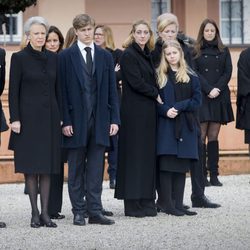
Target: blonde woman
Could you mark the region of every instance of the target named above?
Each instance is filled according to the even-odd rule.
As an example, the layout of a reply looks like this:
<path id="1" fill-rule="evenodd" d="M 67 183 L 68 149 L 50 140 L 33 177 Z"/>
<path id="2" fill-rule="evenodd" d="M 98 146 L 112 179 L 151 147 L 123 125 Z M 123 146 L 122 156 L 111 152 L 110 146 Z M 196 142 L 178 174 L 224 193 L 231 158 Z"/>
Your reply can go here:
<path id="1" fill-rule="evenodd" d="M 160 62 L 163 43 L 168 41 L 175 40 L 179 42 L 184 53 L 184 57 L 189 67 L 193 68 L 192 56 L 189 42 L 187 42 L 187 37 L 179 32 L 179 23 L 177 18 L 178 17 L 171 13 L 163 13 L 162 15 L 158 16 L 157 21 L 157 31 L 158 37 L 155 46 L 155 48 L 152 53 L 153 62 L 156 67 L 158 67 Z"/>
<path id="2" fill-rule="evenodd" d="M 121 107 L 121 124 L 119 136 L 117 179 L 115 197 L 124 200 L 125 212 L 125 216 L 139 217 L 150 216 L 156 216 L 157 214 L 154 201 L 155 197 L 155 188 L 156 156 L 155 152 L 156 148 L 156 123 L 157 117 L 156 106 L 157 100 L 160 102 L 155 75 L 155 71 L 151 59 L 150 52 L 154 45 L 153 34 L 148 22 L 141 20 L 133 24 L 130 34 L 124 44 L 125 50 L 121 59 L 121 69 L 123 84 L 123 93 Z"/>
<path id="3" fill-rule="evenodd" d="M 159 118 L 157 136 L 157 152 L 159 164 L 160 188 L 161 198 L 157 205 L 159 210 L 168 214 L 177 216 L 190 215 L 194 215 L 197 213 L 188 210 L 183 207 L 183 201 L 186 173 L 190 169 L 192 161 L 198 160 L 198 123 L 196 119 L 196 113 L 201 104 L 201 94 L 199 80 L 188 67 L 185 61 L 183 52 L 180 45 L 177 41 L 173 40 L 163 44 L 160 64 L 157 70 L 158 83 L 163 104 L 158 104 L 158 114 Z"/>

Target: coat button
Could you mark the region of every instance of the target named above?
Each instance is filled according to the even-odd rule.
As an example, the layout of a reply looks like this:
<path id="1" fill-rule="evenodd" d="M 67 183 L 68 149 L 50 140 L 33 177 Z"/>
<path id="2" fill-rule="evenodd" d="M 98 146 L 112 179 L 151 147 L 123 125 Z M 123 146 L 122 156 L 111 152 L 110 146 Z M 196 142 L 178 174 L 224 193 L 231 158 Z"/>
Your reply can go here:
<path id="1" fill-rule="evenodd" d="M 182 142 L 183 140 L 183 138 L 180 138 L 179 141 Z"/>
<path id="2" fill-rule="evenodd" d="M 209 56 L 206 55 L 203 57 L 207 58 Z"/>
<path id="3" fill-rule="evenodd" d="M 219 72 L 219 69 L 216 69 L 216 72 Z"/>
<path id="4" fill-rule="evenodd" d="M 205 71 L 208 72 L 208 69 L 206 67 Z"/>
<path id="5" fill-rule="evenodd" d="M 218 57 L 220 56 L 216 56 L 216 59 L 220 58 Z"/>

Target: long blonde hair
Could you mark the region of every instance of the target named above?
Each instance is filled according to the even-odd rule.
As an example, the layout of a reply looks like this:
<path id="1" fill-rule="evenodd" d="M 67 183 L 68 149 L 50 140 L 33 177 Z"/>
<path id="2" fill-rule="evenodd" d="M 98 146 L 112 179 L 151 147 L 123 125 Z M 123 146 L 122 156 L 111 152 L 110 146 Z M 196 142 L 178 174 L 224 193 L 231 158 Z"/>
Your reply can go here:
<path id="1" fill-rule="evenodd" d="M 194 75 L 194 73 L 188 66 L 184 58 L 184 54 L 182 49 L 178 41 L 174 40 L 170 41 L 168 41 L 163 44 L 162 48 L 161 59 L 160 64 L 156 71 L 157 71 L 157 75 L 158 79 L 157 79 L 159 87 L 162 88 L 166 85 L 168 78 L 168 71 L 170 68 L 170 66 L 168 62 L 165 57 L 165 49 L 170 47 L 174 47 L 178 50 L 180 54 L 179 67 L 176 73 L 176 81 L 179 83 L 188 83 L 190 79 L 189 73 L 190 74 Z"/>
<path id="2" fill-rule="evenodd" d="M 136 30 L 137 26 L 139 26 L 141 24 L 146 25 L 148 28 L 150 35 L 150 37 L 146 45 L 151 52 L 154 48 L 154 39 L 153 32 L 149 24 L 144 20 L 137 20 L 132 26 L 132 28 L 127 39 L 125 41 L 122 46 L 124 47 L 122 48 L 127 48 L 135 41 L 134 36 L 133 36 Z"/>

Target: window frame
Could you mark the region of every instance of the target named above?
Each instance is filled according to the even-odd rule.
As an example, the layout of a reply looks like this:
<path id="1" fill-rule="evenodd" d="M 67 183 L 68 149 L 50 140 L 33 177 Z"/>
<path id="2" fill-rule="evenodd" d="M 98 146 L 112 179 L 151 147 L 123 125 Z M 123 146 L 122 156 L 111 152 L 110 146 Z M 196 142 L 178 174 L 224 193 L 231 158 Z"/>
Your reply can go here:
<path id="1" fill-rule="evenodd" d="M 17 18 L 17 22 L 16 20 L 17 25 L 16 27 L 17 31 L 16 34 L 12 34 L 12 36 L 9 34 L 0 34 L 0 44 L 9 44 L 7 45 L 15 44 L 19 44 L 21 42 L 23 34 L 23 12 L 19 11 L 21 12 L 13 14 L 12 13 L 12 17 Z M 10 14 L 6 14 L 7 17 L 9 17 L 11 16 Z M 5 30 L 6 32 L 6 27 Z"/>
<path id="2" fill-rule="evenodd" d="M 155 35 L 157 32 L 157 17 L 162 14 L 167 12 L 171 12 L 171 0 L 151 0 L 151 9 L 152 13 L 151 24 L 152 29 Z"/>
<path id="3" fill-rule="evenodd" d="M 250 32 L 247 31 L 247 27 L 249 23 L 250 19 L 248 22 L 247 16 L 248 17 L 247 13 L 250 12 L 250 4 L 246 2 L 248 1 L 242 0 L 220 0 L 219 2 L 220 16 L 220 22 L 221 38 L 224 44 L 231 47 L 244 47 L 249 45 L 250 43 Z M 232 2 L 236 2 L 240 4 L 240 9 L 239 7 L 240 12 L 238 17 L 232 17 L 232 8 L 233 8 L 232 4 L 230 9 L 230 4 L 234 3 Z M 232 23 L 234 22 L 240 22 L 240 36 L 237 37 L 232 34 L 233 30 L 233 26 Z M 229 4 L 229 10 L 228 17 L 222 17 L 222 6 L 223 2 L 228 2 Z M 223 37 L 223 22 L 228 22 L 229 32 L 228 30 L 229 36 L 230 37 Z"/>

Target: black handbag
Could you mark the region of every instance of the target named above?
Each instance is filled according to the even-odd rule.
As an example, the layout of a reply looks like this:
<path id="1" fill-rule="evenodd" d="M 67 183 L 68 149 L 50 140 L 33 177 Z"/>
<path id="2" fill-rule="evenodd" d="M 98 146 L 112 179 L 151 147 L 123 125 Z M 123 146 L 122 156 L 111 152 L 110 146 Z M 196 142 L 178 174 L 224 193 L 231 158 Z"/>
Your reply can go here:
<path id="1" fill-rule="evenodd" d="M 9 129 L 9 125 L 8 127 L 6 120 L 5 115 L 2 108 L 1 109 L 1 113 L 0 116 L 1 114 L 0 120 L 1 118 L 0 123 L 0 132 L 4 132 L 8 130 Z"/>

